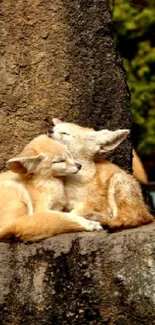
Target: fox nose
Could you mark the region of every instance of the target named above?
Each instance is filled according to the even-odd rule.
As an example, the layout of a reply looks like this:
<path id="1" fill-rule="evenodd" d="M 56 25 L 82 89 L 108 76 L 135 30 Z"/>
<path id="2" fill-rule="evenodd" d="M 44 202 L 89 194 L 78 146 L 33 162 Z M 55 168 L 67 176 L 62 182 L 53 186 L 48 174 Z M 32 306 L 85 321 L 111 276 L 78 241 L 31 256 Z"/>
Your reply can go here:
<path id="1" fill-rule="evenodd" d="M 82 167 L 82 166 L 83 165 L 76 163 L 76 167 L 78 168 L 79 171 Z"/>
<path id="2" fill-rule="evenodd" d="M 53 129 L 51 130 L 49 131 L 51 132 L 47 132 L 48 137 L 52 137 L 53 133 L 54 133 Z"/>

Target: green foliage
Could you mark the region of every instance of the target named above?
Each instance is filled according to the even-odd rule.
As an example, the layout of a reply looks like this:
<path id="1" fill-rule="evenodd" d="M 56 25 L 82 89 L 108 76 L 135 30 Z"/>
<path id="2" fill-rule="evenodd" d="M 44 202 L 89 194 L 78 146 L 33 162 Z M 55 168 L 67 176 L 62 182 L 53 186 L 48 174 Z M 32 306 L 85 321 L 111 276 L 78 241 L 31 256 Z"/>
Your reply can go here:
<path id="1" fill-rule="evenodd" d="M 138 131 L 136 135 L 137 148 L 140 153 L 145 154 L 154 151 L 155 145 L 155 0 L 115 0 L 113 11 L 114 27 L 114 34 L 119 52 L 124 59 L 124 65 L 127 72 L 127 77 L 131 95 L 131 107 L 133 115 L 133 119 Z"/>

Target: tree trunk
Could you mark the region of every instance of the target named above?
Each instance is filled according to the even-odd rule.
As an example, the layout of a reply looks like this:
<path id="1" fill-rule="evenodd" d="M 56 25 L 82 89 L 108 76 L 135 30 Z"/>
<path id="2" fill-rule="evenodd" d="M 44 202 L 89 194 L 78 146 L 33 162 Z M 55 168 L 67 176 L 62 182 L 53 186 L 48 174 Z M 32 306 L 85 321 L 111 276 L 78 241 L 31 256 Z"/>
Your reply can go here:
<path id="1" fill-rule="evenodd" d="M 38 134 L 49 131 L 53 117 L 58 117 L 68 121 L 73 121 L 82 125 L 95 127 L 100 129 L 104 127 L 109 129 L 124 128 L 130 128 L 131 124 L 129 105 L 129 95 L 121 59 L 117 56 L 111 34 L 112 23 L 106 0 L 52 0 L 22 0 L 18 1 L 12 0 L 1 0 L 0 29 L 0 96 L 1 100 L 0 111 L 0 136 L 1 140 L 0 147 L 0 170 L 4 167 L 7 159 L 18 153 L 27 142 Z M 130 143 L 126 140 L 117 150 L 114 160 L 126 169 L 130 169 Z"/>

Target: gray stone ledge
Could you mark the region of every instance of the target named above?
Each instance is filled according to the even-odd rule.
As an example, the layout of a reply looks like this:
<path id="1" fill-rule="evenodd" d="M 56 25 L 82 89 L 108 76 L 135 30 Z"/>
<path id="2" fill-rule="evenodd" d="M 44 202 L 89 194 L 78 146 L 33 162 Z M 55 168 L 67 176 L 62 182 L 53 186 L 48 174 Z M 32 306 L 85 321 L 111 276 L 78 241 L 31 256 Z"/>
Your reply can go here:
<path id="1" fill-rule="evenodd" d="M 105 231 L 98 233 L 84 233 L 60 235 L 34 244 L 22 243 L 0 243 L 0 258 L 1 262 L 0 275 L 0 320 L 2 325 L 60 325 L 85 325 L 89 324 L 93 325 L 97 324 L 120 325 L 155 324 L 155 223 L 150 225 L 130 230 L 110 234 Z"/>

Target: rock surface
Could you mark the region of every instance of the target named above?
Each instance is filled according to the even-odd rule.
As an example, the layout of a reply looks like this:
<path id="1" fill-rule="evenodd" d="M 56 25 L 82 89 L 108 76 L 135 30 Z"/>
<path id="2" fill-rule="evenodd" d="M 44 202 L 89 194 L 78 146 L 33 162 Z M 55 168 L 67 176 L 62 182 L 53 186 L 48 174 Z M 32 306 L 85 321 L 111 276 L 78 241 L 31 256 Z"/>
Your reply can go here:
<path id="1" fill-rule="evenodd" d="M 0 169 L 4 168 L 6 160 L 20 151 L 27 142 L 38 134 L 49 131 L 53 117 L 57 117 L 91 127 L 115 129 L 120 128 L 130 128 L 131 124 L 129 105 L 129 95 L 126 83 L 125 73 L 122 66 L 122 60 L 117 56 L 111 34 L 112 21 L 107 6 L 107 0 L 56 0 L 52 1 L 46 0 L 29 0 L 25 1 L 7 0 L 2 0 L 0 4 L 1 13 L 0 18 L 0 135 Z M 130 169 L 130 157 L 131 147 L 130 142 L 126 140 L 117 150 L 114 160 L 126 169 Z"/>
<path id="2" fill-rule="evenodd" d="M 0 243 L 0 258 L 1 262 L 0 279 L 0 321 L 2 325 L 88 325 L 104 325 L 151 325 L 155 324 L 155 224 L 153 224 L 132 230 L 128 230 L 117 233 L 109 234 L 105 231 L 98 233 L 90 233 L 68 234 L 55 237 L 36 244 L 12 243 Z"/>

